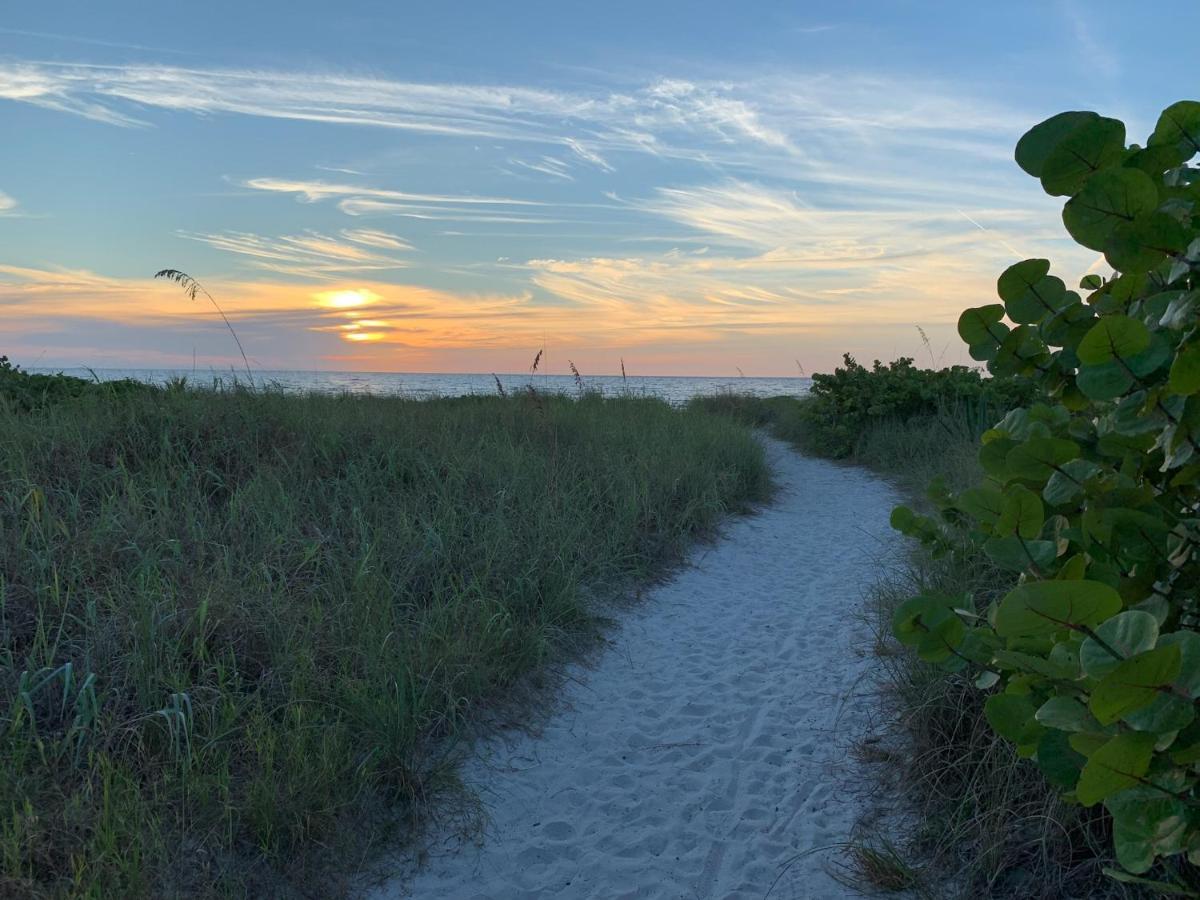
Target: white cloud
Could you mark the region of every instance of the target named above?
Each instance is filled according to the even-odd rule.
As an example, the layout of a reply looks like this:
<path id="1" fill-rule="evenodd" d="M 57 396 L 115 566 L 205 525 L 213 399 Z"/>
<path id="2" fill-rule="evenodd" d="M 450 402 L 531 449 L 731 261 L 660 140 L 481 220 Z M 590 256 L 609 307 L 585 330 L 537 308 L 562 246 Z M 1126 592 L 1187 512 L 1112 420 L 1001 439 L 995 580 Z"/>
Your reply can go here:
<path id="1" fill-rule="evenodd" d="M 412 250 L 412 245 L 407 241 L 391 233 L 372 229 L 342 229 L 340 233 L 345 238 L 359 244 L 383 249 Z"/>
<path id="2" fill-rule="evenodd" d="M 13 211 L 17 206 L 17 201 L 13 198 L 2 191 L 0 191 L 0 215 Z"/>
<path id="3" fill-rule="evenodd" d="M 631 91 L 568 92 L 516 86 L 408 82 L 346 74 L 234 69 L 207 69 L 152 65 L 107 66 L 37 62 L 0 63 L 0 97 L 122 125 L 142 124 L 148 108 L 208 113 L 225 113 L 397 129 L 435 134 L 536 142 L 563 146 L 604 171 L 612 170 L 609 153 L 631 152 L 734 164 L 758 153 L 800 162 L 810 157 L 814 134 L 868 137 L 870 132 L 890 131 L 889 141 L 909 145 L 944 139 L 947 133 L 976 135 L 1017 129 L 1027 119 L 969 97 L 957 97 L 940 85 L 858 75 L 794 75 L 736 82 L 703 82 L 664 77 Z"/>
<path id="4" fill-rule="evenodd" d="M 568 181 L 574 181 L 574 177 L 569 173 L 567 164 L 563 161 L 554 157 L 544 156 L 534 160 L 510 159 L 510 164 L 536 173 Z"/>
<path id="5" fill-rule="evenodd" d="M 216 249 L 250 258 L 257 268 L 290 276 L 323 279 L 358 274 L 374 273 L 408 267 L 407 261 L 365 247 L 400 250 L 412 249 L 410 245 L 384 232 L 364 230 L 343 230 L 343 240 L 312 232 L 291 236 L 267 237 L 245 232 L 198 233 L 180 232 L 181 237 L 202 242 Z"/>

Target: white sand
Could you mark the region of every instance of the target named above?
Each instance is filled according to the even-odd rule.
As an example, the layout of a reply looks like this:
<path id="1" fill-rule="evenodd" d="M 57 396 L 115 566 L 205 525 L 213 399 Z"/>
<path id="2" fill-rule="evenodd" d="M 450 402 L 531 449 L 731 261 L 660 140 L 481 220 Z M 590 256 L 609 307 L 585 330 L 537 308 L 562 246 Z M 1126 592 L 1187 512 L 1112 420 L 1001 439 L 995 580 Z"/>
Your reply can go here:
<path id="1" fill-rule="evenodd" d="M 413 877 L 394 880 L 371 895 L 377 898 L 764 898 L 839 898 L 859 896 L 827 875 L 826 868 L 845 841 L 865 802 L 850 786 L 870 778 L 846 751 L 865 725 L 870 700 L 869 639 L 855 618 L 876 561 L 896 544 L 886 522 L 896 497 L 889 487 L 861 470 L 805 458 L 772 441 L 767 448 L 781 491 L 773 504 L 754 515 L 731 521 L 719 542 L 698 549 L 690 565 L 624 615 L 609 647 L 592 668 L 575 667 L 564 689 L 565 708 L 550 719 L 538 737 L 511 734 L 485 742 L 462 775 L 480 793 L 490 822 L 480 840 L 434 839 L 427 865 Z"/>

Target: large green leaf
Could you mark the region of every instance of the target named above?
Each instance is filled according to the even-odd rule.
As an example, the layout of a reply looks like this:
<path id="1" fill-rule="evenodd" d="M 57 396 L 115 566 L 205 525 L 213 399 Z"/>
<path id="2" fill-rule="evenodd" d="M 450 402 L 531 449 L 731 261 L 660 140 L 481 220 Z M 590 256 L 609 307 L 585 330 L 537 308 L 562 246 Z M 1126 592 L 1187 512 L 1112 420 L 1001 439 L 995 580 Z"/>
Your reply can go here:
<path id="1" fill-rule="evenodd" d="M 1084 703 L 1073 697 L 1057 696 L 1049 699 L 1037 710 L 1036 719 L 1046 727 L 1067 732 L 1098 732 L 1103 729 L 1095 720 Z"/>
<path id="2" fill-rule="evenodd" d="M 1111 739 L 1091 753 L 1083 769 L 1076 791 L 1076 797 L 1082 805 L 1089 807 L 1118 792 L 1137 785 L 1148 769 L 1153 753 L 1155 739 L 1153 735 L 1137 732 L 1125 732 Z"/>
<path id="3" fill-rule="evenodd" d="M 1195 709 L 1190 701 L 1171 693 L 1159 692 L 1150 704 L 1125 715 L 1123 721 L 1136 730 L 1161 735 L 1176 732 L 1190 725 L 1195 720 Z"/>
<path id="4" fill-rule="evenodd" d="M 1178 646 L 1168 645 L 1143 652 L 1120 663 L 1099 682 L 1092 692 L 1089 707 L 1094 717 L 1103 725 L 1112 724 L 1127 714 L 1151 704 L 1163 688 L 1170 685 L 1180 673 L 1181 653 Z"/>
<path id="5" fill-rule="evenodd" d="M 1158 639 L 1158 623 L 1154 616 L 1147 612 L 1139 610 L 1125 610 L 1097 626 L 1095 630 L 1096 638 L 1088 637 L 1080 647 L 1080 661 L 1084 674 L 1091 678 L 1100 679 L 1112 672 L 1123 660 L 1154 648 Z M 1116 655 L 1104 649 L 1104 645 L 1114 651 Z"/>
<path id="6" fill-rule="evenodd" d="M 1008 316 L 1012 321 L 1025 324 L 1038 322 L 1048 315 L 1058 312 L 1066 303 L 1067 294 L 1065 285 L 1059 278 L 1048 275 L 1050 261 L 1043 259 L 1029 259 L 1010 266 L 998 279 L 997 290 L 1004 303 Z"/>
<path id="7" fill-rule="evenodd" d="M 956 497 L 955 501 L 958 508 L 982 523 L 991 525 L 996 522 L 1003 510 L 1004 496 L 998 489 L 986 486 L 965 489 Z"/>
<path id="8" fill-rule="evenodd" d="M 1170 370 L 1169 387 L 1172 392 L 1183 396 L 1190 395 L 1200 392 L 1200 343 L 1193 343 L 1182 347 L 1178 350 Z"/>
<path id="9" fill-rule="evenodd" d="M 1154 210 L 1158 203 L 1158 194 L 1153 179 L 1137 169 L 1109 168 L 1095 174 L 1077 195 L 1067 202 L 1063 211 L 1063 223 L 1073 238 L 1083 246 L 1103 252 L 1119 226 Z"/>
<path id="10" fill-rule="evenodd" d="M 1200 299 L 1200 291 L 1194 291 L 1184 292 L 1180 291 L 1173 294 L 1160 320 L 1161 326 L 1177 330 L 1188 328 L 1196 322 L 1196 310 L 1197 304 Z"/>
<path id="11" fill-rule="evenodd" d="M 1134 379 L 1127 366 L 1115 361 L 1096 365 L 1082 367 L 1076 377 L 1076 383 L 1081 392 L 1091 400 L 1103 401 L 1116 399 L 1130 390 L 1134 383 Z"/>
<path id="12" fill-rule="evenodd" d="M 1148 142 L 1150 146 L 1169 146 L 1179 153 L 1178 163 L 1184 163 L 1200 150 L 1200 101 L 1184 100 L 1171 105 L 1160 116 L 1153 134 Z"/>
<path id="13" fill-rule="evenodd" d="M 995 533 L 1000 536 L 1016 535 L 1025 540 L 1031 540 L 1037 538 L 1044 522 L 1044 516 L 1041 498 L 1035 493 L 1020 485 L 1014 485 L 1004 493 L 1002 501 L 1002 511 L 995 525 Z"/>
<path id="14" fill-rule="evenodd" d="M 1071 111 L 1057 114 L 1031 128 L 1016 144 L 1015 157 L 1017 164 L 1030 175 L 1040 178 L 1046 161 L 1060 142 L 1074 130 L 1084 124 L 1100 119 L 1097 113 L 1089 111 Z"/>
<path id="15" fill-rule="evenodd" d="M 1174 685 L 1176 689 L 1192 699 L 1200 698 L 1200 635 L 1193 631 L 1179 631 L 1161 635 L 1158 642 L 1159 646 L 1179 646 L 1181 654 L 1181 669 L 1180 674 Z"/>
<path id="16" fill-rule="evenodd" d="M 1098 465 L 1088 460 L 1078 458 L 1065 461 L 1048 479 L 1042 493 L 1043 499 L 1052 506 L 1070 503 L 1083 494 L 1087 480 L 1095 476 L 1101 471 Z"/>
<path id="17" fill-rule="evenodd" d="M 1080 448 L 1074 442 L 1058 438 L 1034 437 L 1009 450 L 1006 459 L 1007 470 L 1011 477 L 1040 481 L 1047 479 L 1059 468 L 1069 461 L 1078 457 Z"/>
<path id="18" fill-rule="evenodd" d="M 1119 593 L 1108 585 L 1093 580 L 1070 580 L 1066 581 L 1035 581 L 1022 584 L 1007 594 L 1000 603 L 995 616 L 995 629 L 1003 637 L 1022 637 L 1053 633 L 1064 628 L 1096 625 L 1121 610 L 1122 602 Z"/>
<path id="19" fill-rule="evenodd" d="M 1161 212 L 1151 212 L 1117 226 L 1105 248 L 1105 258 L 1111 266 L 1125 272 L 1147 272 L 1163 261 L 1169 255 L 1183 252 L 1187 242 L 1187 232 L 1177 220 Z"/>
<path id="20" fill-rule="evenodd" d="M 1145 324 L 1138 320 L 1124 315 L 1108 315 L 1100 318 L 1079 343 L 1076 352 L 1081 362 L 1086 365 L 1097 365 L 1116 360 L 1126 360 L 1147 349 L 1151 342 L 1150 333 Z"/>
<path id="21" fill-rule="evenodd" d="M 1138 874 L 1149 871 L 1157 855 L 1172 855 L 1183 850 L 1189 826 L 1186 805 L 1175 797 L 1149 786 L 1136 786 L 1112 795 L 1104 803 L 1113 819 L 1114 843 L 1118 860 L 1126 870 Z"/>
<path id="22" fill-rule="evenodd" d="M 984 705 L 985 717 L 996 733 L 1021 747 L 1036 743 L 1044 732 L 1044 728 L 1035 719 L 1035 708 L 1027 696 L 1003 693 L 990 696 Z"/>
<path id="23" fill-rule="evenodd" d="M 1023 572 L 1032 568 L 1044 570 L 1051 566 L 1058 554 L 1055 542 L 1048 540 L 1024 540 L 1016 536 L 998 537 L 994 536 L 984 541 L 983 550 L 994 563 L 1002 568 L 1017 572 Z"/>
<path id="24" fill-rule="evenodd" d="M 1065 790 L 1072 790 L 1078 782 L 1086 758 L 1071 747 L 1066 733 L 1055 729 L 1048 729 L 1042 735 L 1038 744 L 1036 762 L 1048 781 Z"/>
<path id="25" fill-rule="evenodd" d="M 1095 172 L 1121 162 L 1125 152 L 1125 125 L 1118 120 L 1098 117 L 1079 124 L 1061 139 L 1050 152 L 1042 165 L 1041 180 L 1044 190 L 1051 195 L 1072 195 L 1080 191 Z"/>
<path id="26" fill-rule="evenodd" d="M 958 323 L 958 333 L 965 343 L 972 345 L 992 340 L 998 344 L 1007 334 L 1007 327 L 1001 331 L 994 328 L 1004 318 L 1005 310 L 1002 304 L 991 304 L 980 307 L 966 309 L 960 316 Z"/>
<path id="27" fill-rule="evenodd" d="M 1080 302 L 1077 294 L 1069 290 L 1064 299 L 1066 304 L 1057 312 L 1040 323 L 1039 330 L 1043 339 L 1048 345 L 1071 348 L 1076 347 L 1097 317 L 1091 307 Z"/>
<path id="28" fill-rule="evenodd" d="M 991 304 L 986 306 L 967 309 L 960 316 L 958 322 L 958 334 L 968 345 L 970 357 L 978 361 L 987 361 L 993 357 L 1010 333 L 1010 327 L 1001 321 L 1006 313 L 1002 304 Z"/>
<path id="29" fill-rule="evenodd" d="M 965 628 L 960 617 L 954 610 L 952 600 L 938 595 L 921 595 L 901 603 L 893 613 L 892 627 L 893 633 L 902 643 L 914 647 L 922 659 L 929 662 L 942 662 L 952 657 L 965 632 Z"/>

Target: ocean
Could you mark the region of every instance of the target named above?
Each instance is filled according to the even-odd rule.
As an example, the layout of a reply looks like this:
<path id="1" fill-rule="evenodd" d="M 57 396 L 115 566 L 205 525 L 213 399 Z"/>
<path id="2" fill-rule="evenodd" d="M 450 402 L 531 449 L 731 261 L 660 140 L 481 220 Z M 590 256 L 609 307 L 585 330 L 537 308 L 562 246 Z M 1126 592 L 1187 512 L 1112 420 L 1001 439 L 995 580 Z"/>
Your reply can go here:
<path id="1" fill-rule="evenodd" d="M 255 370 L 255 385 L 277 387 L 286 391 L 307 392 L 365 394 L 422 398 L 497 393 L 497 376 L 507 392 L 518 392 L 532 384 L 540 392 L 575 394 L 578 388 L 571 375 L 391 373 L 282 370 Z M 608 395 L 630 394 L 658 397 L 674 405 L 681 405 L 694 396 L 725 392 L 734 392 L 762 396 L 800 396 L 808 393 L 812 379 L 805 377 L 628 376 L 583 376 L 583 387 Z M 185 378 L 194 383 L 247 381 L 247 374 L 226 370 L 122 369 L 49 368 L 27 367 L 29 372 L 62 373 L 79 377 L 112 380 L 127 378 L 161 385 L 174 378 Z"/>

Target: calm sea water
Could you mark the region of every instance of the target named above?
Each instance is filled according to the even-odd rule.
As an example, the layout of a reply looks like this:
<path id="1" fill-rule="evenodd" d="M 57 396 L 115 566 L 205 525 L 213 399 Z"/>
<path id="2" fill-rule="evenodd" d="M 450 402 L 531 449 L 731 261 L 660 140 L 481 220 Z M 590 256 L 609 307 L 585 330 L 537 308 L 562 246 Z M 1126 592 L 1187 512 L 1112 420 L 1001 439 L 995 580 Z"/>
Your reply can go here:
<path id="1" fill-rule="evenodd" d="M 496 393 L 495 378 L 489 374 L 447 374 L 264 370 L 253 373 L 256 384 L 277 386 L 288 391 L 388 395 L 420 398 Z M 624 392 L 661 398 L 673 404 L 682 404 L 693 396 L 732 391 L 760 396 L 801 395 L 808 393 L 811 382 L 810 378 L 631 376 L 626 380 L 618 376 L 593 376 L 583 378 L 585 388 L 616 396 Z M 184 377 L 193 382 L 246 380 L 246 376 L 230 372 L 153 369 L 48 369 L 30 367 L 29 372 L 62 372 L 84 378 L 96 377 L 102 380 L 129 378 L 161 385 L 174 377 Z M 507 374 L 498 376 L 506 391 L 516 392 L 531 384 L 543 392 L 575 393 L 577 389 L 572 375 L 549 375 Z"/>

